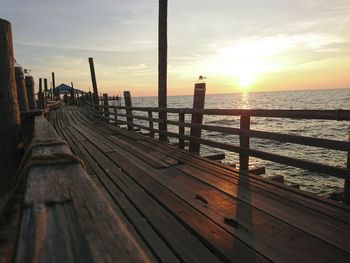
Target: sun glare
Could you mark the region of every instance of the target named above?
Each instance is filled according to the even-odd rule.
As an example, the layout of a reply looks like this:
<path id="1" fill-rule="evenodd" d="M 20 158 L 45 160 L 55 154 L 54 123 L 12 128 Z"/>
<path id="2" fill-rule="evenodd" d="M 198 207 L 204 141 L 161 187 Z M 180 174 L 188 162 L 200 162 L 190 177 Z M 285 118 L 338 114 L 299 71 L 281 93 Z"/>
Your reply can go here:
<path id="1" fill-rule="evenodd" d="M 236 86 L 243 90 L 245 90 L 253 86 L 259 77 L 261 75 L 265 73 L 270 72 L 279 68 L 279 64 L 272 57 L 290 47 L 290 43 L 283 38 L 275 38 L 270 38 L 258 39 L 243 41 L 235 44 L 218 50 L 216 55 L 212 57 L 208 60 L 208 71 L 218 76 L 224 76 L 231 77 L 236 82 Z"/>
<path id="2" fill-rule="evenodd" d="M 248 73 L 242 74 L 238 77 L 239 83 L 241 89 L 247 89 L 249 86 L 253 84 L 255 80 L 255 76 L 252 75 L 247 72 Z"/>

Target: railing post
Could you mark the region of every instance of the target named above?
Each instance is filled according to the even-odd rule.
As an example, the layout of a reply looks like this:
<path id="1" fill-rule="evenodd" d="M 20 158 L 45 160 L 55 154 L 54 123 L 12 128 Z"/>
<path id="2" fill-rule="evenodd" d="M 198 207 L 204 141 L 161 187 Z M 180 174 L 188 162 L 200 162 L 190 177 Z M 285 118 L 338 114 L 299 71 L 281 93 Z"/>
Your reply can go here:
<path id="1" fill-rule="evenodd" d="M 134 128 L 133 122 L 132 109 L 131 110 L 132 104 L 130 91 L 124 91 L 124 96 L 126 111 L 127 119 L 128 125 L 127 123 L 128 130 L 133 130 Z"/>
<path id="2" fill-rule="evenodd" d="M 27 92 L 28 105 L 30 110 L 36 110 L 35 96 L 34 81 L 33 77 L 31 76 L 26 76 L 25 79 L 26 86 Z"/>
<path id="3" fill-rule="evenodd" d="M 91 57 L 87 60 L 89 60 L 90 70 L 92 83 L 93 89 L 93 99 L 94 105 L 97 109 L 99 105 L 99 95 L 97 85 L 96 77 L 95 73 L 94 62 L 92 57 Z"/>
<path id="4" fill-rule="evenodd" d="M 117 116 L 118 113 L 117 106 L 114 106 L 113 110 L 114 108 L 114 112 L 115 124 L 118 125 L 118 114 Z"/>
<path id="5" fill-rule="evenodd" d="M 181 149 L 185 149 L 185 140 L 183 138 L 179 138 L 179 148 Z M 179 121 L 180 123 L 184 123 L 185 121 L 185 114 L 183 113 L 179 113 Z M 185 127 L 179 125 L 179 135 L 184 135 L 185 133 Z"/>
<path id="6" fill-rule="evenodd" d="M 154 130 L 153 119 L 153 114 L 151 110 L 149 112 L 148 110 L 149 125 L 150 131 L 150 135 L 153 139 L 155 136 L 154 132 L 153 128 Z"/>
<path id="7" fill-rule="evenodd" d="M 20 140 L 20 127 L 21 123 L 17 95 L 17 91 L 15 79 L 14 56 L 13 50 L 12 33 L 11 25 L 8 21 L 0 19 L 0 134 L 1 132 L 0 141 L 0 165 L 1 169 L 0 176 L 0 183 L 2 187 L 7 186 L 13 181 L 11 178 L 14 172 L 11 168 L 14 168 L 15 158 L 18 151 Z"/>
<path id="8" fill-rule="evenodd" d="M 240 167 L 240 171 L 247 171 L 249 168 L 249 155 L 240 153 L 239 155 Z M 242 115 L 240 118 L 240 130 L 249 130 L 250 128 L 250 116 Z M 249 136 L 244 136 L 240 135 L 240 147 L 248 149 L 249 147 Z"/>
<path id="9" fill-rule="evenodd" d="M 17 95 L 19 107 L 20 111 L 24 111 L 25 112 L 29 111 L 28 100 L 27 96 L 27 92 L 25 84 L 24 72 L 22 67 L 18 65 L 19 66 L 15 66 L 15 74 L 17 90 Z"/>
<path id="10" fill-rule="evenodd" d="M 343 202 L 347 204 L 350 204 L 350 177 L 349 180 L 345 180 L 344 184 L 343 195 Z M 350 150 L 347 155 L 347 169 L 350 169 Z M 349 137 L 348 139 L 350 143 L 350 129 L 349 127 L 348 136 Z"/>
<path id="11" fill-rule="evenodd" d="M 108 94 L 104 93 L 103 95 L 103 99 L 104 113 L 104 117 L 109 118 L 109 109 Z M 106 120 L 106 122 L 109 122 L 109 120 Z"/>
<path id="12" fill-rule="evenodd" d="M 203 110 L 204 108 L 205 101 L 206 85 L 205 83 L 199 83 L 195 84 L 194 96 L 193 107 L 194 110 Z M 190 141 L 189 148 L 189 152 L 196 154 L 200 154 L 200 144 L 195 142 Z M 203 114 L 201 113 L 194 113 L 193 115 L 192 113 L 192 118 L 191 123 L 194 124 L 202 124 L 203 118 Z M 199 128 L 191 128 L 190 133 L 191 137 L 201 138 L 201 129 Z"/>

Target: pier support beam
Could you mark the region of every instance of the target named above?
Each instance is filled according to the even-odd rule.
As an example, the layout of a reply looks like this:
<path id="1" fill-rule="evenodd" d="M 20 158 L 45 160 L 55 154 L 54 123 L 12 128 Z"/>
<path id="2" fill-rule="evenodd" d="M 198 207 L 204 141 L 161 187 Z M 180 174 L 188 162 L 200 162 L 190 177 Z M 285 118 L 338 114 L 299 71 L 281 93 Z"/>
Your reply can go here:
<path id="1" fill-rule="evenodd" d="M 206 88 L 206 84 L 204 83 L 197 83 L 199 84 L 195 84 L 194 97 L 193 105 L 193 109 L 198 110 L 203 110 L 204 108 L 205 100 Z M 192 153 L 199 155 L 200 151 L 200 144 L 196 142 L 191 141 L 189 145 L 189 152 Z M 194 113 L 193 115 L 192 113 L 192 118 L 191 123 L 194 124 L 202 124 L 203 120 L 203 113 Z M 190 132 L 190 136 L 196 137 L 197 138 L 201 138 L 201 129 L 199 128 L 191 128 Z"/>
<path id="2" fill-rule="evenodd" d="M 14 57 L 11 25 L 8 21 L 0 19 L 0 165 L 1 169 L 0 176 L 0 192 L 8 187 L 12 180 L 12 177 L 15 171 L 15 163 L 14 161 L 20 147 L 20 124 L 21 124 L 19 107 L 18 103 L 15 76 Z"/>
<path id="3" fill-rule="evenodd" d="M 96 109 L 98 109 L 99 103 L 99 95 L 97 85 L 96 77 L 95 73 L 94 62 L 92 57 L 90 57 L 89 60 L 90 70 L 92 83 L 93 89 L 93 100 L 95 108 Z"/>

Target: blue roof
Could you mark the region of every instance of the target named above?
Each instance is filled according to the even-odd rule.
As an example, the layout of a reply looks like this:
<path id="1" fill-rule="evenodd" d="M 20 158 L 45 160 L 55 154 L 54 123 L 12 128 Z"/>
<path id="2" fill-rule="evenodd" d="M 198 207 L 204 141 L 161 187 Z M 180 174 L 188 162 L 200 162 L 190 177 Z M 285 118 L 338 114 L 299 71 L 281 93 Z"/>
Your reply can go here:
<path id="1" fill-rule="evenodd" d="M 55 88 L 59 90 L 59 94 L 70 94 L 72 89 L 72 87 L 63 83 L 58 86 Z M 77 93 L 83 93 L 85 94 L 86 92 L 79 89 L 74 88 L 74 92 Z"/>

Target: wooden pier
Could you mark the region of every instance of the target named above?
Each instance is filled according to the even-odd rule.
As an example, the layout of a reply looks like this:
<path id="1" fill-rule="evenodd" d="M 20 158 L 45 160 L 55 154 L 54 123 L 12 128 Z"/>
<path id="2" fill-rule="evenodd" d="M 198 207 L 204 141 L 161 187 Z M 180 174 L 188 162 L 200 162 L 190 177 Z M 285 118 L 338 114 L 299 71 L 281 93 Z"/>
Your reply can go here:
<path id="1" fill-rule="evenodd" d="M 211 262 L 350 262 L 350 206 L 344 203 L 350 202 L 350 142 L 253 130 L 249 128 L 251 117 L 314 119 L 350 121 L 350 110 L 270 110 L 204 109 L 205 83 L 196 84 L 195 94 L 202 97 L 196 98 L 193 108 L 167 108 L 166 95 L 166 77 L 161 80 L 160 107 L 133 107 L 130 92 L 124 92 L 125 106 L 110 106 L 108 94 L 103 94 L 103 101 L 99 99 L 93 59 L 89 58 L 90 68 L 94 92 L 80 96 L 71 88 L 69 97 L 65 94 L 63 104 L 60 99 L 60 90 L 54 85 L 50 96 L 47 79 L 40 78 L 38 98 L 35 102 L 34 79 L 30 76 L 23 77 L 21 66 L 17 70 L 17 80 L 15 76 L 11 26 L 9 22 L 0 19 L 0 53 L 4 59 L 0 61 L 0 165 L 0 262 Z M 344 179 L 343 203 L 314 195 L 256 175 L 265 172 L 264 167 L 253 169 L 248 165 L 250 156 Z M 249 141 L 251 137 L 339 151 L 347 153 L 347 167 L 333 166 L 251 148 Z M 201 144 L 239 154 L 238 169 L 210 159 L 225 158 L 223 154 L 204 158 L 199 155 Z M 235 116 L 240 119 L 240 128 L 214 126 L 201 123 L 205 115 Z M 200 136 L 204 130 L 239 136 L 239 145 L 214 141 Z M 163 45 L 162 72 L 166 74 L 166 45 Z M 169 143 L 169 137 L 178 139 L 177 147 Z M 169 113 L 178 116 L 178 121 L 168 117 Z M 192 118 L 190 123 L 185 120 L 190 114 Z M 179 131 L 168 130 L 174 125 Z M 148 134 L 136 133 L 137 129 Z M 55 73 L 51 80 L 55 83 Z"/>
<path id="2" fill-rule="evenodd" d="M 166 143 L 119 128 L 93 116 L 90 112 L 81 107 L 62 107 L 50 114 L 50 121 L 62 139 L 66 140 L 73 152 L 83 160 L 87 172 L 113 209 L 128 228 L 133 238 L 152 260 L 164 262 L 265 262 L 269 261 L 282 262 L 348 262 L 350 258 L 350 207 L 319 197 L 246 173 L 238 173 L 236 169 L 193 155 Z"/>

